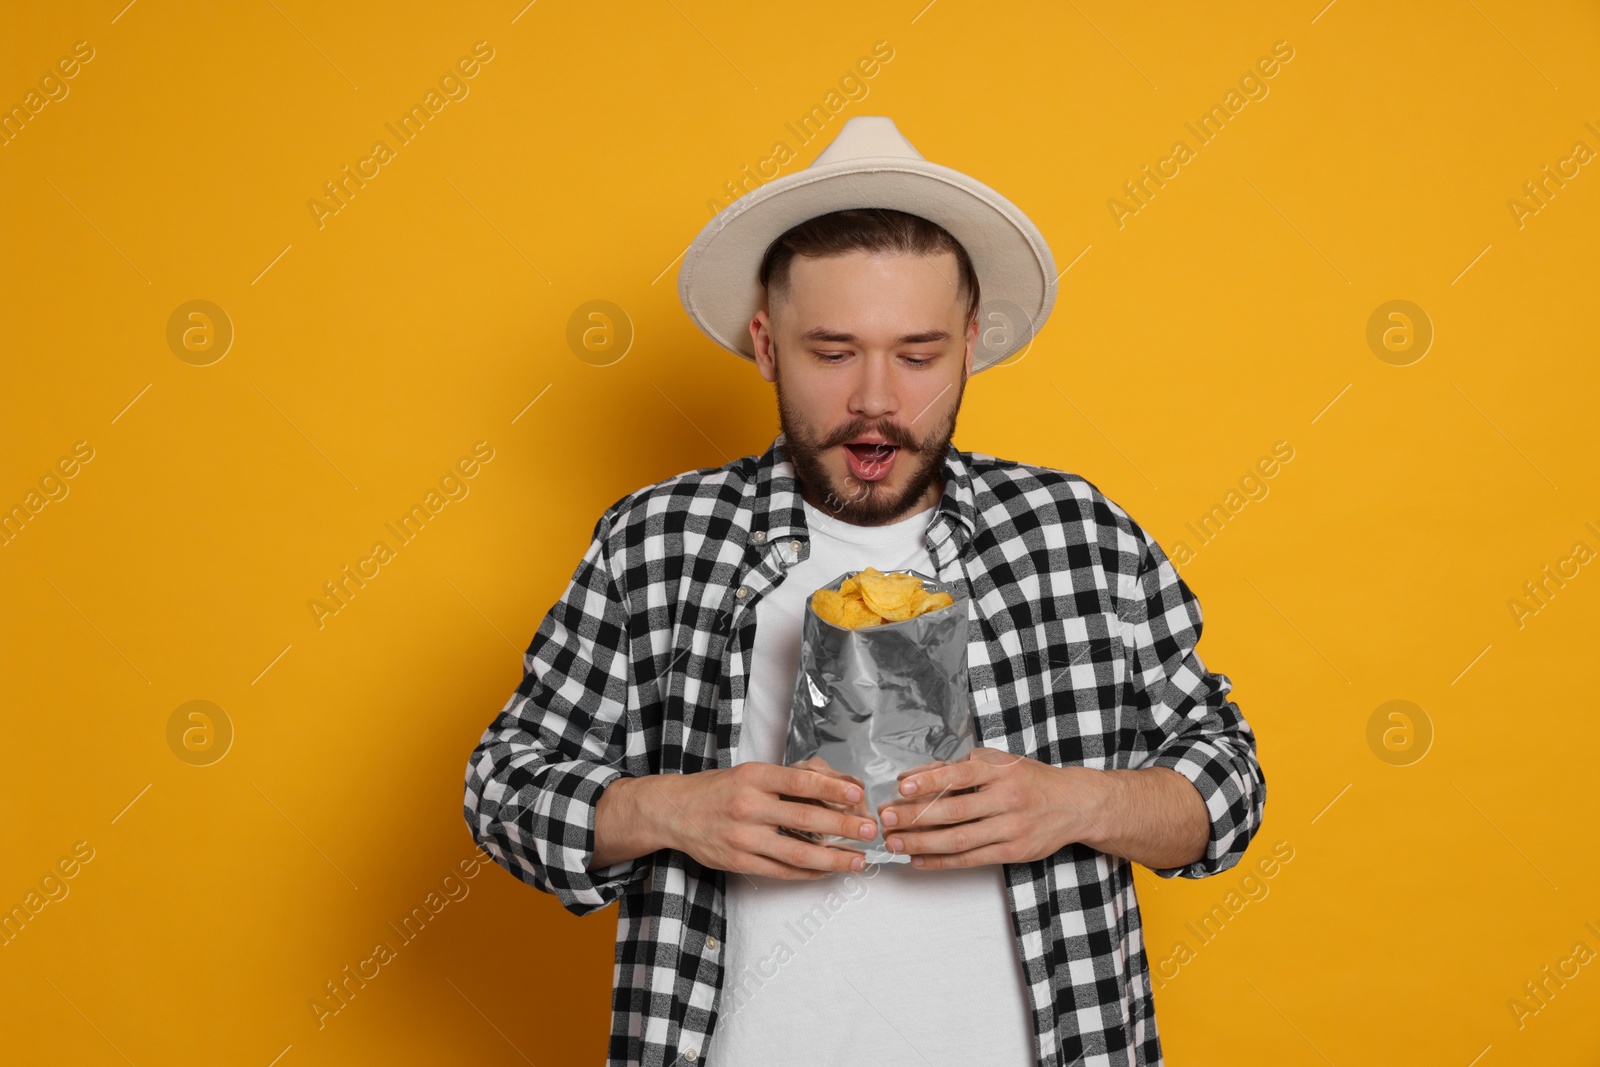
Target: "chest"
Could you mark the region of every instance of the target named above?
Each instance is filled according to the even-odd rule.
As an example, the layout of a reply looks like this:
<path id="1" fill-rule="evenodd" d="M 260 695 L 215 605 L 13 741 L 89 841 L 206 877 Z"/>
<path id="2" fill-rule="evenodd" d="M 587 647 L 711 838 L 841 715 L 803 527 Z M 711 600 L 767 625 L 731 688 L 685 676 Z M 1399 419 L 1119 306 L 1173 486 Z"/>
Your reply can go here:
<path id="1" fill-rule="evenodd" d="M 968 677 L 975 730 L 981 744 L 1057 765 L 1081 765 L 1099 769 L 1117 768 L 1133 726 L 1123 698 L 1133 657 L 1126 630 L 1116 614 L 1112 575 L 1064 560 L 1024 568 L 1011 561 L 1000 567 L 979 551 L 958 551 L 953 540 L 930 538 L 932 573 L 968 592 Z M 758 603 L 782 590 L 784 602 L 838 575 L 832 572 L 812 583 L 803 541 L 779 543 L 728 568 L 726 583 L 704 582 L 688 593 L 673 625 L 647 659 L 673 666 L 657 676 L 656 729 L 661 730 L 660 771 L 682 773 L 731 766 L 741 731 L 754 662 Z"/>

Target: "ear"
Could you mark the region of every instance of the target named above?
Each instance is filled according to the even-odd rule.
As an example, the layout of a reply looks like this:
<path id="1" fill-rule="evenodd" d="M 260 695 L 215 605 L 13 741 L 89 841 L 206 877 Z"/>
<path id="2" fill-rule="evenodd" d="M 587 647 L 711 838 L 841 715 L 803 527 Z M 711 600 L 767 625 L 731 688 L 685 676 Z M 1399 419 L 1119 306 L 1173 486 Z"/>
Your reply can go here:
<path id="1" fill-rule="evenodd" d="M 776 372 L 775 367 L 773 338 L 770 318 L 766 310 L 762 309 L 757 312 L 750 324 L 750 329 L 757 366 L 764 380 L 770 383 L 775 381 Z"/>
<path id="2" fill-rule="evenodd" d="M 965 368 L 966 377 L 970 377 L 973 371 L 974 358 L 976 338 L 978 334 L 978 317 L 974 316 L 968 327 L 966 339 Z"/>

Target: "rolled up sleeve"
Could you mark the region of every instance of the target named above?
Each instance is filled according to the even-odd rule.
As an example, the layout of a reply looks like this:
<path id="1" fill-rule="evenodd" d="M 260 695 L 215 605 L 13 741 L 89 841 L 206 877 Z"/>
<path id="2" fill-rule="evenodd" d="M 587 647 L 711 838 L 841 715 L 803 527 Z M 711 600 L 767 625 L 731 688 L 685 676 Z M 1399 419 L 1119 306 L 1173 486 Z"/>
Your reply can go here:
<path id="1" fill-rule="evenodd" d="M 1229 695 L 1233 685 L 1226 675 L 1208 671 L 1195 650 L 1204 626 L 1199 602 L 1160 547 L 1141 529 L 1144 548 L 1133 607 L 1136 654 L 1134 688 L 1145 767 L 1162 766 L 1180 773 L 1195 786 L 1209 815 L 1210 835 L 1204 856 L 1178 868 L 1150 868 L 1157 876 L 1199 878 L 1215 875 L 1236 865 L 1262 822 L 1266 789 L 1253 731 Z"/>
<path id="2" fill-rule="evenodd" d="M 628 750 L 629 707 L 637 708 L 637 692 L 630 667 L 627 605 L 610 572 L 605 551 L 611 511 L 597 522 L 591 543 L 560 600 L 546 613 L 524 657 L 524 679 L 479 740 L 467 766 L 463 815 L 475 840 L 498 864 L 523 881 L 556 897 L 568 911 L 581 916 L 604 907 L 649 873 L 653 858 L 648 855 L 589 871 L 595 848 L 595 815 L 603 791 L 626 772 L 621 765 Z"/>

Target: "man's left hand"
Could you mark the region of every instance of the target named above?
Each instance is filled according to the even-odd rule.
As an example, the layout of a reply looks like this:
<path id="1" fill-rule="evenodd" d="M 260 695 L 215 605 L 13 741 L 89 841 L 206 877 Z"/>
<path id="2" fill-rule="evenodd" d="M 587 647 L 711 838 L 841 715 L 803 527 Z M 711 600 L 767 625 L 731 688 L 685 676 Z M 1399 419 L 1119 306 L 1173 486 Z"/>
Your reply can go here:
<path id="1" fill-rule="evenodd" d="M 925 869 L 970 867 L 988 864 L 1030 861 L 1048 857 L 1070 843 L 1103 838 L 1097 826 L 1097 813 L 1103 810 L 1108 789 L 1114 785 L 1109 776 L 1085 767 L 1059 767 L 1001 750 L 977 746 L 962 761 L 930 763 L 900 773 L 901 798 L 879 806 L 879 816 L 890 851 L 912 855 L 912 865 Z M 914 783 L 914 793 L 905 795 L 906 783 Z"/>

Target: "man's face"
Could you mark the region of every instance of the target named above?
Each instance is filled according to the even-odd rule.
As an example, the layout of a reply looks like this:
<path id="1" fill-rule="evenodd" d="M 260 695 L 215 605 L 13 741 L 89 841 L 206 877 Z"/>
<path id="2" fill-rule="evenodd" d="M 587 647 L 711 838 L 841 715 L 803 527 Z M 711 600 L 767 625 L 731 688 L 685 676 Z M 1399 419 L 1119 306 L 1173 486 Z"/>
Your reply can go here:
<path id="1" fill-rule="evenodd" d="M 761 376 L 776 385 L 780 420 L 804 499 L 819 509 L 855 525 L 884 525 L 933 505 L 943 491 L 942 470 L 972 360 L 978 322 L 964 323 L 964 301 L 958 299 L 958 265 L 953 252 L 926 257 L 858 252 L 820 258 L 798 256 L 792 261 L 788 294 L 775 307 L 759 311 L 750 325 Z M 846 445 L 864 437 L 878 442 Z"/>

